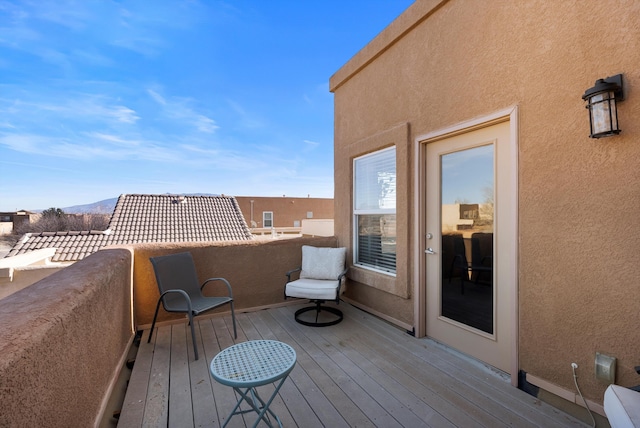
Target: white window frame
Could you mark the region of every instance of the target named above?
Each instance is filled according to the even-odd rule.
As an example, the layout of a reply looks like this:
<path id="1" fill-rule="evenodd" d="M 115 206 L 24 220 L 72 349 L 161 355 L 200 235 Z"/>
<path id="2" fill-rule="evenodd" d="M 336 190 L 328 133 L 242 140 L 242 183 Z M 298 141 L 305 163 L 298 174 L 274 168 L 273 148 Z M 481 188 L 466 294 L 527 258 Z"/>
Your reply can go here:
<path id="1" fill-rule="evenodd" d="M 353 264 L 361 268 L 378 272 L 395 277 L 397 270 L 397 262 L 394 255 L 393 262 L 393 268 L 390 267 L 391 260 L 384 257 L 383 242 L 383 232 L 380 231 L 381 246 L 380 251 L 380 258 L 383 263 L 377 265 L 372 263 L 362 262 L 360 258 L 359 216 L 376 215 L 381 215 L 393 216 L 394 224 L 397 219 L 396 207 L 397 205 L 397 186 L 396 146 L 387 148 L 370 153 L 353 159 L 353 249 Z M 382 199 L 378 198 L 377 207 L 372 206 L 372 202 L 368 200 L 368 206 L 362 206 L 358 207 L 359 196 L 358 191 L 359 183 L 357 174 L 359 169 L 358 164 L 362 165 L 368 161 L 375 162 L 375 158 L 386 157 L 391 158 L 384 161 L 388 162 L 392 159 L 394 171 L 393 174 L 393 200 L 386 197 Z M 380 183 L 381 174 L 377 173 L 378 177 L 378 183 Z M 395 247 L 397 240 L 397 235 L 392 245 Z M 397 247 L 393 252 L 397 255 Z M 371 199 L 371 193 L 368 198 Z"/>
<path id="2" fill-rule="evenodd" d="M 274 219 L 273 212 L 271 211 L 263 211 L 262 215 L 263 219 L 263 227 L 267 228 L 271 228 L 274 227 Z M 268 221 L 272 224 L 267 225 L 267 221 Z M 269 217 L 271 218 L 266 218 Z"/>

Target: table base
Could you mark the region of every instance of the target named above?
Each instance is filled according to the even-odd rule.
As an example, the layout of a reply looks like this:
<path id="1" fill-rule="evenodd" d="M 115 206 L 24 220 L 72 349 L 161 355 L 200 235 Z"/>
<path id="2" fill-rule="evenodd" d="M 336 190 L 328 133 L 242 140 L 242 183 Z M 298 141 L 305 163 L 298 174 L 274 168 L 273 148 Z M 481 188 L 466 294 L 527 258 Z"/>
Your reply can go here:
<path id="1" fill-rule="evenodd" d="M 259 395 L 255 387 L 245 388 L 232 387 L 241 396 L 231 413 L 228 417 L 223 425 L 223 428 L 226 426 L 234 415 L 252 412 L 258 413 L 258 417 L 252 428 L 255 428 L 262 419 L 269 427 L 273 427 L 268 417 L 268 413 L 275 418 L 280 428 L 283 427 L 279 418 L 269 407 L 286 379 L 286 375 L 278 384 L 266 404 Z M 240 405 L 244 400 L 252 408 L 247 410 L 239 410 Z"/>

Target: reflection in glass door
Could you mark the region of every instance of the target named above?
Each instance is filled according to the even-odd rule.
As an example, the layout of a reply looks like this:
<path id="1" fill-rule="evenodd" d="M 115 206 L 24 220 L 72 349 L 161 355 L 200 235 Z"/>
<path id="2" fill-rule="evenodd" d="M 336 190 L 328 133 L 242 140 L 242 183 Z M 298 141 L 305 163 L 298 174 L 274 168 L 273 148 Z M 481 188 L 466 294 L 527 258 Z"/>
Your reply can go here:
<path id="1" fill-rule="evenodd" d="M 493 334 L 495 329 L 494 304 L 494 202 L 494 145 L 491 144 L 441 155 L 440 160 L 441 182 L 441 236 L 442 262 L 440 316 L 444 317 L 489 334 Z"/>

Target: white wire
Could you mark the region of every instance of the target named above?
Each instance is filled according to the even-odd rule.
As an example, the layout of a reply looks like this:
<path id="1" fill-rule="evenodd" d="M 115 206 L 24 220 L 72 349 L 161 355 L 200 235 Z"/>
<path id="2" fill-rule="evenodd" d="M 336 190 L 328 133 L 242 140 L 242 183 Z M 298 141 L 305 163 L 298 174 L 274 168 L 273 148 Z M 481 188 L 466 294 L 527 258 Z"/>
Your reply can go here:
<path id="1" fill-rule="evenodd" d="M 573 364 L 572 366 L 572 370 L 573 374 L 574 382 L 575 385 L 579 395 L 583 401 L 584 404 L 587 410 L 588 411 L 593 423 L 592 428 L 596 428 L 596 422 L 594 417 L 591 411 L 588 406 L 586 399 L 583 396 L 578 385 L 577 379 L 576 368 Z"/>

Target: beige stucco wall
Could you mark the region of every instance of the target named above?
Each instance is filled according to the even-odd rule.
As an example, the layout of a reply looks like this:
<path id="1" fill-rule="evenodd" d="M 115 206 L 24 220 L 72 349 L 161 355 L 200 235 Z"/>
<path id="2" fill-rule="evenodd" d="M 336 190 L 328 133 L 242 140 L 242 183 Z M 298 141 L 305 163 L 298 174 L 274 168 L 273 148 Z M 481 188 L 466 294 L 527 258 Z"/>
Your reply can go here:
<path id="1" fill-rule="evenodd" d="M 0 307 L 0 424 L 4 427 L 86 427 L 94 425 L 102 409 L 103 400 L 108 393 L 112 381 L 118 373 L 125 354 L 133 337 L 131 298 L 132 254 L 126 250 L 102 250 L 79 262 L 1 300 Z"/>
<path id="2" fill-rule="evenodd" d="M 399 320 L 413 322 L 413 311 L 411 273 L 414 244 L 409 226 L 413 217 L 414 158 L 415 137 L 518 105 L 519 319 L 519 368 L 567 390 L 574 390 L 570 362 L 577 362 L 582 369 L 580 383 L 586 397 L 600 403 L 606 385 L 592 376 L 596 351 L 618 357 L 617 383 L 624 385 L 640 384 L 632 366 L 639 364 L 638 295 L 639 284 L 636 272 L 637 244 L 640 240 L 640 168 L 640 94 L 640 2 L 632 0 L 610 1 L 547 1 L 419 0 L 331 78 L 330 85 L 335 97 L 336 233 L 339 245 L 351 246 L 351 165 L 354 157 L 394 144 L 398 147 L 398 261 L 401 271 L 395 281 L 360 273 L 360 283 L 350 287 L 349 296 Z M 598 140 L 588 139 L 588 116 L 581 96 L 596 80 L 623 72 L 627 99 L 619 105 L 620 136 Z M 401 295 L 406 281 L 409 296 Z M 408 129 L 405 137 L 397 129 Z M 403 224 L 405 237 L 400 236 Z"/>
<path id="3" fill-rule="evenodd" d="M 192 253 L 200 282 L 212 277 L 222 277 L 228 280 L 232 287 L 235 307 L 236 311 L 276 304 L 284 303 L 284 288 L 286 281 L 286 272 L 300 266 L 302 254 L 301 249 L 302 245 L 311 245 L 321 247 L 336 247 L 336 237 L 302 237 L 293 239 L 272 241 L 240 242 L 153 244 L 141 244 L 135 246 L 134 293 L 134 301 L 136 322 L 138 326 L 151 324 L 159 295 L 152 266 L 149 257 L 187 251 Z M 182 314 L 167 313 L 161 306 L 158 321 L 185 318 Z M 217 290 L 226 294 L 226 287 L 216 288 L 208 284 L 206 291 L 212 293 Z M 210 312 L 228 312 L 230 306 L 226 305 Z"/>

